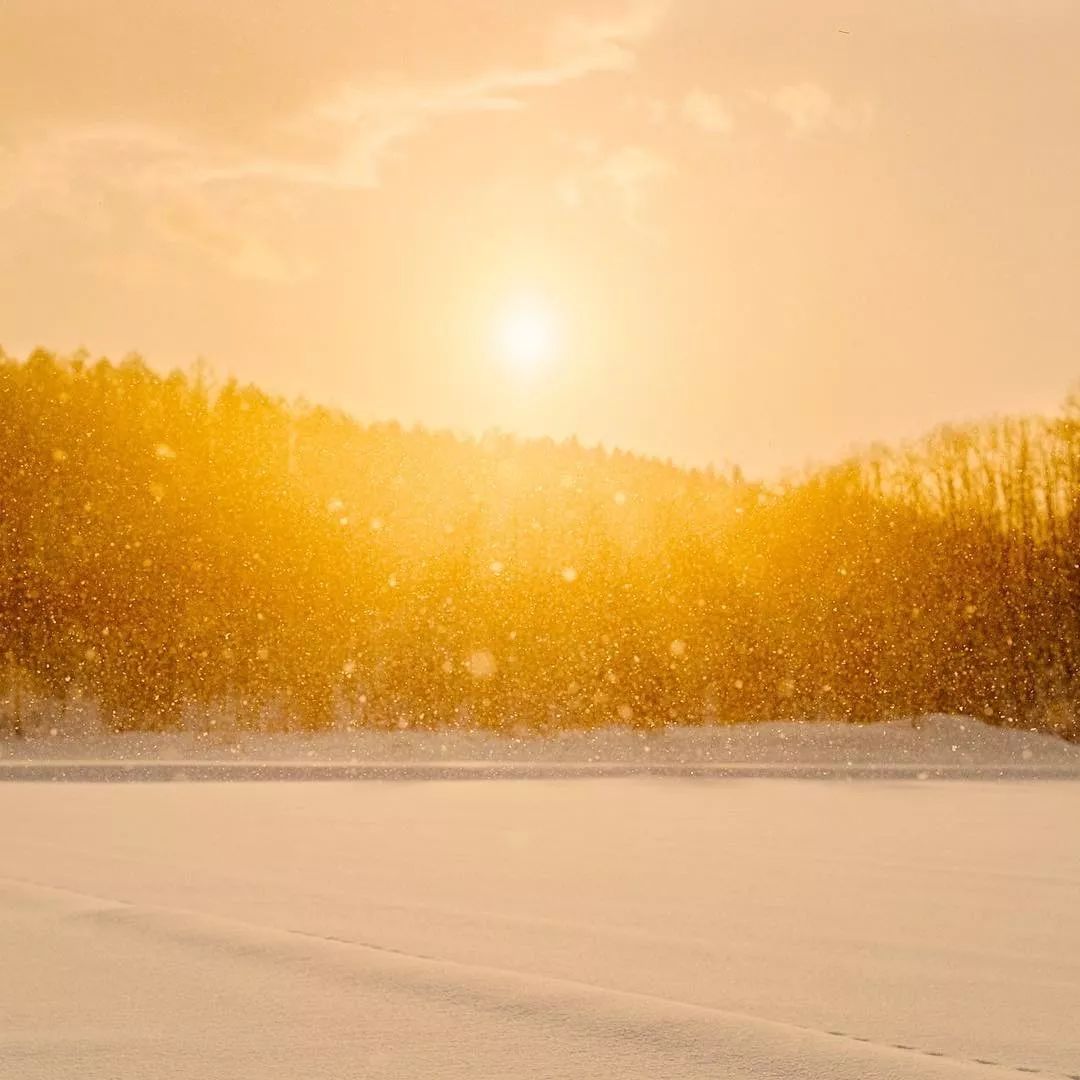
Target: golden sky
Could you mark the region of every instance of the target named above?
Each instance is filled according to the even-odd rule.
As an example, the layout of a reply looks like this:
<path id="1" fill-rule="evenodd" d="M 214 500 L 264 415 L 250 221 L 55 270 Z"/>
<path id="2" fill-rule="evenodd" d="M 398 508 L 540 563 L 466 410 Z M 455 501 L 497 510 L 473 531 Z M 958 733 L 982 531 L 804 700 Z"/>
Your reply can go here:
<path id="1" fill-rule="evenodd" d="M 137 349 L 162 366 L 206 358 L 216 370 L 376 418 L 480 432 L 489 427 L 597 441 L 694 463 L 742 462 L 753 473 L 836 456 L 853 444 L 911 436 L 941 421 L 1054 406 L 1080 377 L 1080 4 L 1075 0 L 399 0 L 2 0 L 0 21 L 0 345 L 16 355 L 36 345 L 119 355 Z"/>

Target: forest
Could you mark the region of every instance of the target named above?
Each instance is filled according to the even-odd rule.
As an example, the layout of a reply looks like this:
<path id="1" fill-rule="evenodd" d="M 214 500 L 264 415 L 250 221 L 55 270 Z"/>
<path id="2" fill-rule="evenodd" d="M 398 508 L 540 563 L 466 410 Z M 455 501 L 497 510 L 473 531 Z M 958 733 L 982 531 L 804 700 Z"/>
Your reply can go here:
<path id="1" fill-rule="evenodd" d="M 504 731 L 830 719 L 860 722 L 948 711 L 1080 737 L 1080 399 L 1066 401 L 1058 414 L 942 429 L 911 445 L 880 448 L 770 484 L 748 480 L 738 471 L 692 470 L 623 452 L 496 434 L 473 438 L 385 423 L 362 425 L 338 410 L 282 400 L 198 369 L 161 375 L 136 356 L 117 362 L 37 351 L 23 360 L 0 353 L 0 733 L 60 732 L 90 711 L 104 729 L 130 731 L 219 724 L 257 730 L 462 726 Z"/>

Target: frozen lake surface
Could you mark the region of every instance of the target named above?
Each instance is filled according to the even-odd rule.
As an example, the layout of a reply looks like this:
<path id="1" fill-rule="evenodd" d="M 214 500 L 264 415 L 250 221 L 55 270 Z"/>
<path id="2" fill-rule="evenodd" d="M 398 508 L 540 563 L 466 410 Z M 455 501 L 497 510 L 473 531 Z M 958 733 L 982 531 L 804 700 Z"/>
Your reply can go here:
<path id="1" fill-rule="evenodd" d="M 0 1078 L 177 1078 L 558 1078 L 848 1080 L 1080 1075 L 1080 784 L 1075 781 L 705 780 L 639 777 L 488 782 L 0 784 Z"/>

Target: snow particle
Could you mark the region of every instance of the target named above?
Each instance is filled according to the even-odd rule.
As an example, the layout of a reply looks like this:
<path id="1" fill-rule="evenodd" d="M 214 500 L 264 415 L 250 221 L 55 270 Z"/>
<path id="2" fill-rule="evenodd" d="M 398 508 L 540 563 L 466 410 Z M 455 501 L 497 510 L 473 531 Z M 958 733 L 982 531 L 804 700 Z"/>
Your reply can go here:
<path id="1" fill-rule="evenodd" d="M 475 650 L 467 656 L 466 667 L 470 674 L 476 678 L 490 678 L 497 672 L 497 663 L 492 653 L 486 650 Z"/>

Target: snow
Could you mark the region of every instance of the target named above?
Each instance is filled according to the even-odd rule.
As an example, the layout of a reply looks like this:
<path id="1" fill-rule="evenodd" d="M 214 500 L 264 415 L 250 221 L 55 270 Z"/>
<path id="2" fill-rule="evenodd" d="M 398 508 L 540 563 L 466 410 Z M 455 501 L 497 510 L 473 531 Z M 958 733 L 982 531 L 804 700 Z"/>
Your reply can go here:
<path id="1" fill-rule="evenodd" d="M 23 765 L 103 762 L 237 765 L 271 763 L 289 767 L 266 772 L 271 778 L 344 775 L 318 766 L 385 766 L 385 775 L 570 775 L 648 770 L 747 775 L 837 774 L 903 776 L 936 775 L 1080 775 L 1080 746 L 1043 732 L 994 726 L 966 717 L 930 716 L 911 720 L 866 724 L 790 722 L 667 728 L 648 733 L 624 727 L 565 732 L 548 736 L 526 733 L 509 736 L 470 730 L 333 731 L 314 735 L 282 734 L 270 735 L 213 727 L 207 732 L 131 734 L 90 737 L 39 737 L 0 743 L 0 777 Z M 55 768 L 37 773 L 51 778 L 61 772 Z M 463 764 L 503 767 L 461 769 Z M 432 772 L 433 764 L 457 768 Z"/>
<path id="2" fill-rule="evenodd" d="M 252 1078 L 709 1078 L 713 1080 L 851 1080 L 1080 1075 L 1080 783 L 1054 780 L 1001 782 L 714 780 L 640 777 L 517 782 L 0 784 L 0 957 L 0 1078 Z"/>

